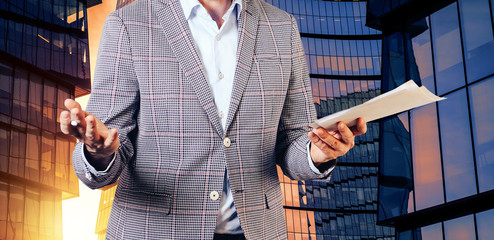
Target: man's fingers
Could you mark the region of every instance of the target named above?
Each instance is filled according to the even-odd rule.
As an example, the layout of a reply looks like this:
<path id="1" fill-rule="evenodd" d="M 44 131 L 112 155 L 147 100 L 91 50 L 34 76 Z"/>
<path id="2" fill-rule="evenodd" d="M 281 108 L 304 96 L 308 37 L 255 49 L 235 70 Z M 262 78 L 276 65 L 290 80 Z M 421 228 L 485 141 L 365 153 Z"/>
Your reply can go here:
<path id="1" fill-rule="evenodd" d="M 334 137 L 339 140 L 341 140 L 341 134 L 340 136 L 339 132 L 335 131 L 329 131 L 328 133 L 332 135 Z"/>
<path id="2" fill-rule="evenodd" d="M 93 115 L 89 115 L 85 118 L 86 126 L 86 138 L 87 140 L 92 142 L 97 145 L 99 145 L 98 144 L 100 140 L 100 136 L 97 129 L 96 124 L 95 118 Z"/>
<path id="3" fill-rule="evenodd" d="M 85 126 L 86 126 L 85 122 L 84 117 L 81 112 L 83 110 L 81 110 L 77 108 L 74 108 L 70 110 L 71 121 L 71 125 L 76 129 L 79 134 L 84 135 L 85 133 Z M 75 123 L 77 124 L 74 124 Z"/>
<path id="4" fill-rule="evenodd" d="M 117 129 L 113 129 L 115 128 L 111 129 L 110 129 L 107 137 L 104 142 L 104 146 L 107 147 L 109 147 L 114 144 L 118 137 L 118 133 Z"/>
<path id="5" fill-rule="evenodd" d="M 60 125 L 61 131 L 65 134 L 76 136 L 77 135 L 77 131 L 76 130 L 71 124 L 71 117 L 69 112 L 67 111 L 63 111 L 60 115 Z"/>
<path id="6" fill-rule="evenodd" d="M 70 110 L 74 109 L 75 108 L 80 108 L 78 109 L 82 110 L 81 105 L 76 101 L 72 99 L 66 99 L 64 102 L 65 107 Z"/>
<path id="7" fill-rule="evenodd" d="M 332 154 L 333 152 L 333 155 L 337 155 L 334 152 L 336 151 L 332 148 L 325 142 L 316 134 L 313 132 L 309 132 L 309 134 L 308 135 L 312 143 L 313 144 L 318 148 L 328 155 Z"/>
<path id="8" fill-rule="evenodd" d="M 341 136 L 342 141 L 345 143 L 350 145 L 350 147 L 353 147 L 354 143 L 354 136 L 353 132 L 349 129 L 347 125 L 342 122 L 339 122 L 338 125 L 338 130 Z"/>
<path id="9" fill-rule="evenodd" d="M 82 127 L 84 127 L 85 129 L 86 124 L 84 118 L 87 116 L 84 116 L 81 109 L 77 108 L 74 108 L 70 110 L 71 120 L 72 127 L 73 126 L 77 128 Z M 74 121 L 78 124 L 74 126 L 72 123 Z M 84 131 L 82 132 L 83 134 L 84 132 Z M 78 131 L 81 132 L 80 130 Z"/>
<path id="10" fill-rule="evenodd" d="M 367 126 L 366 121 L 362 118 L 358 118 L 357 121 L 357 125 L 354 127 L 352 127 L 352 131 L 355 137 L 356 136 L 361 135 L 366 133 L 367 131 Z"/>
<path id="11" fill-rule="evenodd" d="M 84 111 L 82 109 L 79 103 L 74 100 L 70 99 L 66 99 L 64 102 L 65 107 L 69 110 L 71 114 L 72 126 L 76 127 L 76 128 L 82 124 L 84 128 L 85 126 L 85 120 L 83 120 L 88 114 Z"/>
<path id="12" fill-rule="evenodd" d="M 345 143 L 335 137 L 324 129 L 323 128 L 319 128 L 314 131 L 314 132 L 320 139 L 322 142 L 326 144 L 335 151 L 339 153 L 339 155 L 342 155 L 348 151 L 348 147 L 345 144 Z M 324 151 L 324 149 L 320 148 L 320 149 Z"/>

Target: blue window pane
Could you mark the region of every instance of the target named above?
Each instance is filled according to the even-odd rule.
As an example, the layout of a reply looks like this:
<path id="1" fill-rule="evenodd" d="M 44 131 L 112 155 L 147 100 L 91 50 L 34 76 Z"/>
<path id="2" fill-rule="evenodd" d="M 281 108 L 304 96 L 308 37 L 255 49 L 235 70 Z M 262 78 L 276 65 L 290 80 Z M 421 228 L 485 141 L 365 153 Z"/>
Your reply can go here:
<path id="1" fill-rule="evenodd" d="M 311 1 L 309 0 L 299 0 L 298 3 L 299 1 L 299 5 L 298 5 L 300 8 L 300 14 L 305 14 L 303 15 L 307 14 L 306 9 L 306 1 Z"/>
<path id="2" fill-rule="evenodd" d="M 394 33 L 387 36 L 383 36 L 383 54 L 384 52 L 388 55 L 394 57 L 387 57 L 383 58 L 383 64 L 385 70 L 382 74 L 383 79 L 389 79 L 388 81 L 384 81 L 383 84 L 384 84 L 383 89 L 387 91 L 396 88 L 407 80 L 405 74 L 405 67 L 404 44 L 402 34 L 398 33 Z M 368 46 L 363 46 L 365 50 Z"/>
<path id="3" fill-rule="evenodd" d="M 413 53 L 414 59 L 409 60 L 409 69 L 410 77 L 415 80 L 421 81 L 422 85 L 426 87 L 431 91 L 435 92 L 433 73 L 432 53 L 431 44 L 430 33 L 429 29 L 428 18 L 416 22 L 408 26 L 408 32 L 410 32 L 414 29 L 420 29 L 424 31 L 411 39 L 411 46 Z M 416 73 L 418 70 L 418 74 Z"/>
<path id="4" fill-rule="evenodd" d="M 25 8 L 23 0 L 19 0 L 15 1 L 11 1 L 10 3 L 10 7 L 9 11 L 13 13 L 20 14 L 18 15 L 23 15 L 23 9 Z"/>
<path id="5" fill-rule="evenodd" d="M 285 0 L 281 0 L 280 2 L 279 0 L 279 8 L 282 9 L 286 9 L 286 1 Z"/>
<path id="6" fill-rule="evenodd" d="M 313 55 L 317 54 L 316 44 L 315 43 L 315 39 L 313 38 L 308 38 L 309 54 L 313 54 Z"/>
<path id="7" fill-rule="evenodd" d="M 53 1 L 51 0 L 40 0 L 40 4 L 39 15 L 42 20 L 46 22 L 51 23 L 52 22 L 53 10 L 52 11 L 53 5 Z"/>
<path id="8" fill-rule="evenodd" d="M 305 16 L 307 23 L 307 27 L 308 25 L 307 32 L 310 33 L 314 33 L 315 31 L 314 26 L 315 28 L 314 21 L 314 17 L 309 15 L 307 15 Z"/>
<path id="9" fill-rule="evenodd" d="M 286 0 L 289 2 L 289 6 L 290 4 L 292 11 L 293 9 L 293 14 L 297 14 L 299 13 L 299 9 L 300 9 L 298 5 L 299 3 L 299 1 L 295 0 Z"/>
<path id="10" fill-rule="evenodd" d="M 302 5 L 304 1 L 305 3 L 305 7 L 307 16 L 308 15 L 312 15 L 316 14 L 312 12 L 312 4 L 313 0 L 303 0 L 302 3 Z"/>
<path id="11" fill-rule="evenodd" d="M 394 117 L 381 121 L 382 132 L 381 137 L 381 142 L 385 147 L 379 149 L 381 154 L 380 167 L 379 203 L 379 220 L 382 220 L 406 214 L 414 211 L 413 200 L 413 188 L 411 162 L 409 126 L 408 113 L 404 113 Z"/>
<path id="12" fill-rule="evenodd" d="M 0 9 L 3 10 L 7 11 L 8 9 L 8 4 L 10 4 L 6 1 L 0 1 Z"/>
<path id="13" fill-rule="evenodd" d="M 321 33 L 322 29 L 322 21 L 323 19 L 321 17 L 315 16 L 313 22 L 314 20 L 314 33 L 318 34 Z"/>
<path id="14" fill-rule="evenodd" d="M 475 231 L 474 226 L 473 215 L 469 215 L 467 216 L 447 221 L 444 222 L 444 229 L 445 239 L 450 240 L 460 240 L 475 239 Z"/>
<path id="15" fill-rule="evenodd" d="M 42 98 L 42 92 L 43 88 L 42 81 L 41 77 L 37 76 L 38 75 L 31 74 L 30 77 L 29 89 L 28 116 L 28 123 L 29 123 L 38 127 L 41 127 L 42 107 L 41 108 Z"/>
<path id="16" fill-rule="evenodd" d="M 318 79 L 318 83 L 319 87 L 320 95 L 322 98 L 322 99 L 326 99 L 327 97 L 325 82 L 325 80 L 323 79 Z"/>
<path id="17" fill-rule="evenodd" d="M 10 115 L 10 107 L 12 91 L 12 66 L 6 65 L 0 63 L 0 113 L 7 114 L 5 115 Z"/>
<path id="18" fill-rule="evenodd" d="M 12 117 L 25 122 L 27 121 L 28 94 L 29 85 L 28 75 L 27 71 L 17 67 L 15 72 L 15 76 L 13 90 L 13 100 Z"/>
<path id="19" fill-rule="evenodd" d="M 342 34 L 345 35 L 346 35 L 350 34 L 349 26 L 348 24 L 349 18 L 343 17 L 341 19 Z"/>
<path id="20" fill-rule="evenodd" d="M 13 21 L 9 21 L 8 25 L 8 29 L 7 34 L 8 32 L 7 40 L 8 38 L 7 45 L 7 52 L 8 52 L 18 58 L 21 58 L 22 40 L 23 29 L 23 25 L 24 24 Z"/>
<path id="21" fill-rule="evenodd" d="M 51 70 L 62 73 L 65 70 L 63 69 L 64 63 L 64 41 L 65 37 L 64 34 L 53 32 L 52 34 L 52 38 L 53 42 L 51 50 Z"/>
<path id="22" fill-rule="evenodd" d="M 316 56 L 311 55 L 310 58 L 310 66 L 309 70 L 310 68 L 310 73 L 313 74 L 317 74 L 317 65 Z"/>
<path id="23" fill-rule="evenodd" d="M 494 209 L 493 209 L 479 213 L 476 214 L 477 226 L 478 240 L 487 240 L 491 239 L 494 235 L 494 228 L 492 227 L 492 223 L 494 223 Z"/>
<path id="24" fill-rule="evenodd" d="M 492 66 L 492 61 L 494 58 L 494 42 L 489 4 L 489 0 L 460 0 L 460 13 L 462 23 L 464 50 L 466 65 L 467 78 L 469 82 L 477 80 L 490 74 L 494 73 L 494 69 Z"/>
<path id="25" fill-rule="evenodd" d="M 53 19 L 53 23 L 61 26 L 65 27 L 67 23 L 67 20 L 65 14 L 65 7 L 66 9 L 65 2 L 67 1 L 63 0 L 54 0 L 53 13 L 54 14 Z"/>
<path id="26" fill-rule="evenodd" d="M 297 17 L 299 29 L 300 32 L 307 32 L 307 21 L 305 17 L 305 15 L 300 15 Z"/>
<path id="27" fill-rule="evenodd" d="M 26 3 L 25 9 L 24 9 L 26 13 L 26 16 L 30 18 L 36 19 L 38 12 L 38 1 L 36 0 L 27 0 Z"/>
<path id="28" fill-rule="evenodd" d="M 435 224 L 424 227 L 421 228 L 419 233 L 421 237 L 421 238 L 418 239 L 427 240 L 436 240 L 443 239 L 443 235 L 441 223 L 436 223 L 438 224 Z"/>
<path id="29" fill-rule="evenodd" d="M 24 26 L 23 47 L 22 55 L 22 59 L 32 64 L 35 64 L 35 60 L 36 46 L 37 31 L 36 27 L 27 24 L 25 25 Z"/>
<path id="30" fill-rule="evenodd" d="M 0 19 L 0 50 L 1 50 L 5 51 L 6 43 L 6 38 L 4 36 L 6 35 L 7 27 L 7 21 L 5 19 L 1 18 Z"/>
<path id="31" fill-rule="evenodd" d="M 470 88 L 470 99 L 473 129 L 476 160 L 478 175 L 479 191 L 482 192 L 489 190 L 494 189 L 494 126 L 492 123 L 492 119 L 494 119 L 494 77 L 477 83 Z"/>
<path id="32" fill-rule="evenodd" d="M 341 35 L 342 33 L 343 35 L 342 30 L 342 23 L 341 25 L 342 18 L 338 16 L 334 18 L 335 34 Z"/>
<path id="33" fill-rule="evenodd" d="M 457 9 L 457 4 L 454 3 L 446 7 L 431 15 L 430 19 L 434 52 L 435 69 L 436 73 L 437 89 L 439 95 L 462 86 L 465 84 L 463 66 L 459 28 Z"/>
<path id="34" fill-rule="evenodd" d="M 286 8 L 283 8 L 284 10 L 288 12 L 293 13 L 292 1 L 290 0 L 284 0 Z"/>
<path id="35" fill-rule="evenodd" d="M 430 104 L 415 110 L 411 111 L 411 135 L 412 145 L 413 167 L 415 192 L 416 208 L 418 210 L 426 208 L 440 204 L 444 202 L 443 193 L 442 171 L 437 122 L 436 104 Z"/>
<path id="36" fill-rule="evenodd" d="M 439 111 L 442 149 L 445 184 L 446 188 L 446 200 L 450 201 L 471 195 L 476 193 L 475 173 L 471 138 L 470 125 L 467 102 L 466 90 L 463 89 L 446 96 L 447 100 L 439 102 Z"/>
<path id="37" fill-rule="evenodd" d="M 51 32 L 40 28 L 39 27 L 37 37 L 38 35 L 37 47 L 38 45 L 37 52 L 37 66 L 40 68 L 44 69 L 48 69 L 49 68 L 50 60 L 50 50 Z"/>
<path id="38" fill-rule="evenodd" d="M 328 56 L 330 55 L 329 44 L 328 40 L 326 39 L 321 39 L 321 42 L 323 55 Z"/>

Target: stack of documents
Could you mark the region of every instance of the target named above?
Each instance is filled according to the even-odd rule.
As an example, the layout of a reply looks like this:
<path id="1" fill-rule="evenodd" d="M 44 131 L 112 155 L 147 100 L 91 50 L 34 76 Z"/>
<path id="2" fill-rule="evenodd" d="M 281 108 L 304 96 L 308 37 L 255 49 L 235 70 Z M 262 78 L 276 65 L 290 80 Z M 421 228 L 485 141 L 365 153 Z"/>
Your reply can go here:
<path id="1" fill-rule="evenodd" d="M 313 128 L 322 127 L 329 131 L 337 131 L 337 122 L 341 121 L 345 123 L 350 127 L 355 126 L 358 118 L 363 117 L 368 122 L 395 114 L 445 99 L 445 98 L 436 96 L 423 86 L 419 88 L 412 79 L 393 90 L 371 99 L 359 105 L 353 107 L 330 115 L 317 120 L 309 126 Z"/>

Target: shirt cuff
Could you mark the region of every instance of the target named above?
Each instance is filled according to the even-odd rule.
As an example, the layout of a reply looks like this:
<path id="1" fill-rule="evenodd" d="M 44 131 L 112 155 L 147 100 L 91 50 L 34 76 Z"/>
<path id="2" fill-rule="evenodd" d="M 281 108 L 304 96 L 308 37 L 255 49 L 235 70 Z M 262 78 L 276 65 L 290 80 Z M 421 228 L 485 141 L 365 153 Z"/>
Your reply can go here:
<path id="1" fill-rule="evenodd" d="M 113 157 L 111 161 L 105 170 L 101 171 L 96 170 L 88 161 L 85 155 L 84 146 L 84 144 L 81 144 L 81 155 L 83 160 L 87 167 L 90 172 L 103 174 L 108 172 L 109 168 L 110 169 L 114 162 L 116 158 L 116 153 L 113 154 Z"/>
<path id="2" fill-rule="evenodd" d="M 311 142 L 309 141 L 307 144 L 307 156 L 309 163 L 309 165 L 312 171 L 317 174 L 321 176 L 322 177 L 328 176 L 334 169 L 336 166 L 336 164 L 334 164 L 331 166 L 326 170 L 322 173 L 319 170 L 314 164 L 314 163 L 310 155 L 310 146 Z M 330 161 L 334 161 L 336 160 L 332 160 Z"/>

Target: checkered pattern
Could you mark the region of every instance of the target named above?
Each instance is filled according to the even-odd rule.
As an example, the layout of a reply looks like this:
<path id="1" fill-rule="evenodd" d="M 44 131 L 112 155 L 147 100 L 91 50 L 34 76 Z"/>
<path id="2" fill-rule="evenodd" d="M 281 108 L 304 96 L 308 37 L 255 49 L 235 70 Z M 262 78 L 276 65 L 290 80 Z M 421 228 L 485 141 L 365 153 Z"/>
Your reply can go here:
<path id="1" fill-rule="evenodd" d="M 319 177 L 310 168 L 307 160 L 308 126 L 315 118 L 307 65 L 295 19 L 290 15 L 260 0 L 244 0 L 239 19 L 239 39 L 235 77 L 230 108 L 227 117 L 227 129 L 223 132 L 210 89 L 179 1 L 175 0 L 139 0 L 111 14 L 106 20 L 100 45 L 92 92 L 87 109 L 111 128 L 118 128 L 121 143 L 114 163 L 107 173 L 90 171 L 82 159 L 79 150 L 73 153 L 74 168 L 81 181 L 91 188 L 100 188 L 119 180 L 107 232 L 107 239 L 212 239 L 220 200 L 210 200 L 210 191 L 222 192 L 224 174 L 227 167 L 238 216 L 247 239 L 287 239 L 286 226 L 282 205 L 282 197 L 275 164 L 280 165 L 286 175 L 294 179 L 313 179 Z M 231 146 L 226 148 L 222 142 L 225 137 L 231 138 Z"/>

